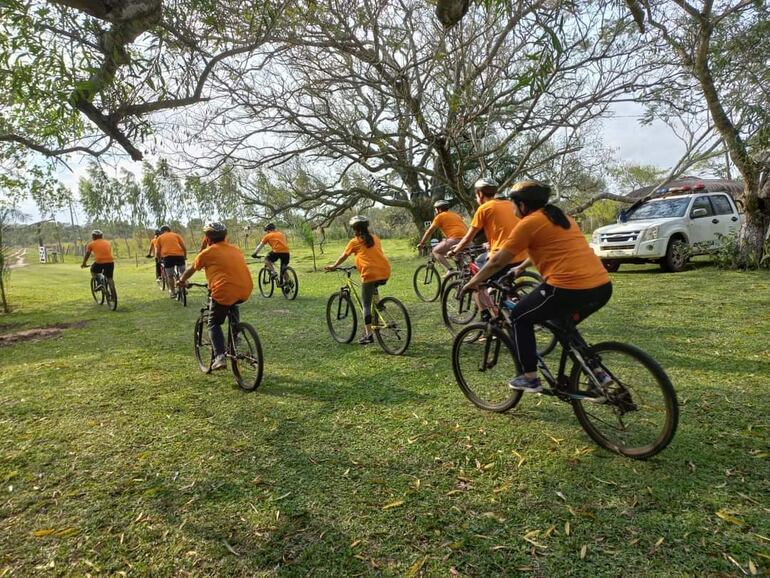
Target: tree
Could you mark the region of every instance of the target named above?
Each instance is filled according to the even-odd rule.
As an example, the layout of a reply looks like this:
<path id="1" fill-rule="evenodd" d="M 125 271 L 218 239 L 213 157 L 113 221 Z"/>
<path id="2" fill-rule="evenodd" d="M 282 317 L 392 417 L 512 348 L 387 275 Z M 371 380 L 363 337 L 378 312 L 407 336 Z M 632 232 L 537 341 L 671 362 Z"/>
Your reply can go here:
<path id="1" fill-rule="evenodd" d="M 4 242 L 5 233 L 10 224 L 14 222 L 23 221 L 27 221 L 27 216 L 14 207 L 5 203 L 0 202 L 0 299 L 2 303 L 3 312 L 7 314 L 10 313 L 10 306 L 7 295 L 7 287 L 10 275 L 10 264 L 8 261 L 10 253 Z"/>
<path id="2" fill-rule="evenodd" d="M 250 171 L 244 185 L 248 201 L 270 213 L 298 209 L 323 222 L 363 202 L 408 209 L 418 230 L 432 217 L 431 197 L 453 195 L 468 211 L 474 210 L 472 183 L 507 159 L 510 163 L 509 181 L 538 170 L 539 165 L 575 151 L 579 138 L 556 138 L 561 132 L 579 134 L 583 126 L 604 113 L 610 103 L 645 87 L 639 80 L 648 65 L 637 57 L 640 39 L 628 34 L 626 23 L 610 3 L 585 9 L 571 5 L 553 11 L 544 0 L 498 10 L 471 10 L 460 29 L 444 33 L 421 1 L 349 0 L 311 10 L 282 29 L 273 57 L 257 66 L 249 60 L 230 72 L 238 77 L 226 98 L 200 108 L 205 114 L 197 124 L 206 128 L 193 136 L 199 148 L 222 153 L 204 163 L 193 159 L 199 167 L 214 170 L 225 162 Z M 552 158 L 537 154 L 550 142 Z"/>

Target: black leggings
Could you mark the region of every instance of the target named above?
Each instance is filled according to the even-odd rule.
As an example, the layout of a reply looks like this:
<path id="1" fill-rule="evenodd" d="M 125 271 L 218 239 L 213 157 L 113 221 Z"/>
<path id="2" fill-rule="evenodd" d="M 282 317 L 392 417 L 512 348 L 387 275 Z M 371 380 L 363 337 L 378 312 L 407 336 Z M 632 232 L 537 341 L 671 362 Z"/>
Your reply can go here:
<path id="1" fill-rule="evenodd" d="M 513 310 L 512 318 L 514 348 L 519 373 L 535 372 L 537 368 L 537 351 L 534 324 L 544 321 L 557 320 L 572 315 L 574 322 L 578 323 L 605 305 L 610 299 L 612 292 L 612 284 L 608 283 L 591 289 L 567 289 L 554 287 L 542 282 L 535 290 L 523 297 Z"/>
<path id="2" fill-rule="evenodd" d="M 373 297 L 378 294 L 378 287 L 386 284 L 387 279 L 364 283 L 362 285 L 362 302 L 364 317 L 364 321 L 366 325 L 370 325 L 372 322 L 371 310 Z"/>

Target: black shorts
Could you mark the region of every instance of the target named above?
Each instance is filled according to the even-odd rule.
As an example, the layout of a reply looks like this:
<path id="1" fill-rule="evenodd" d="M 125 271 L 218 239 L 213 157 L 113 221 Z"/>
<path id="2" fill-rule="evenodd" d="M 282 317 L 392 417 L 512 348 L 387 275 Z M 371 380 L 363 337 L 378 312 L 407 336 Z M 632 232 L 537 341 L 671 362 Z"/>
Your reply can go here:
<path id="1" fill-rule="evenodd" d="M 164 266 L 166 270 L 170 270 L 176 267 L 185 268 L 185 256 L 167 256 L 162 258 Z"/>
<path id="2" fill-rule="evenodd" d="M 273 263 L 280 259 L 281 263 L 281 270 L 283 270 L 289 265 L 290 259 L 290 253 L 277 253 L 272 251 L 267 254 L 266 259 Z"/>
<path id="3" fill-rule="evenodd" d="M 107 278 L 112 278 L 114 271 L 114 262 L 109 263 L 93 263 L 90 268 L 91 272 L 95 274 L 101 273 Z"/>

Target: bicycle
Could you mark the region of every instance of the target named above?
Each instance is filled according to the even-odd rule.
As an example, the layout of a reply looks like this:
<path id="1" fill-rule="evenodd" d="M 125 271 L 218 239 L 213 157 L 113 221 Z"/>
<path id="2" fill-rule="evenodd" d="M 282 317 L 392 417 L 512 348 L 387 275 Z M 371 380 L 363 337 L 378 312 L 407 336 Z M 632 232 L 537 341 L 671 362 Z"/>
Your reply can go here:
<path id="1" fill-rule="evenodd" d="M 258 284 L 260 293 L 263 297 L 268 298 L 272 296 L 276 285 L 280 288 L 283 295 L 287 300 L 293 300 L 297 298 L 299 283 L 295 270 L 289 266 L 285 268 L 282 282 L 277 282 L 278 274 L 264 265 L 258 274 Z M 261 259 L 261 255 L 256 255 L 255 259 Z M 254 261 L 249 264 L 259 263 L 262 261 Z"/>
<path id="2" fill-rule="evenodd" d="M 112 311 L 116 311 L 118 299 L 114 283 L 114 280 L 106 278 L 103 273 L 99 273 L 91 277 L 90 287 L 92 296 L 94 300 L 97 304 L 101 305 L 107 302 L 108 306 Z"/>
<path id="3" fill-rule="evenodd" d="M 544 352 L 538 351 L 538 369 L 545 381 L 543 394 L 571 404 L 579 424 L 599 446 L 622 455 L 637 459 L 646 459 L 662 451 L 672 440 L 678 424 L 678 404 L 673 385 L 663 369 L 651 356 L 633 345 L 611 341 L 590 345 L 583 339 L 570 316 L 563 319 L 541 323 L 542 327 L 553 336 L 561 348 L 558 372 L 555 376 L 546 364 Z M 507 380 L 518 372 L 515 360 L 510 314 L 504 308 L 488 323 L 469 324 L 457 334 L 453 343 L 452 358 L 453 371 L 458 385 L 468 400 L 481 409 L 496 412 L 507 412 L 518 404 L 523 392 L 508 388 Z M 487 338 L 479 341 L 478 334 L 482 334 Z M 572 366 L 567 373 L 567 364 L 571 361 Z"/>
<path id="4" fill-rule="evenodd" d="M 182 303 L 183 307 L 187 307 L 187 300 L 188 292 L 186 287 L 181 287 L 179 284 L 179 280 L 183 272 L 178 265 L 173 268 L 173 274 L 175 282 L 175 290 L 174 297 L 178 302 Z M 164 266 L 162 269 L 164 273 L 164 287 L 165 285 L 165 273 L 166 269 Z"/>
<path id="5" fill-rule="evenodd" d="M 405 352 L 411 342 L 411 321 L 405 306 L 395 297 L 385 297 L 380 299 L 376 292 L 372 309 L 372 328 L 379 344 L 386 353 L 399 356 Z M 355 337 L 358 323 L 356 306 L 363 309 L 357 288 L 359 284 L 351 279 L 352 271 L 356 270 L 356 266 L 338 267 L 336 268 L 345 275 L 342 287 L 329 298 L 326 309 L 327 326 L 333 339 L 339 343 L 350 343 Z"/>
<path id="6" fill-rule="evenodd" d="M 230 368 L 239 387 L 246 391 L 251 391 L 257 388 L 261 383 L 263 375 L 263 354 L 260 341 L 257 333 L 253 326 L 244 322 L 236 322 L 232 312 L 228 312 L 228 325 L 225 356 L 230 360 Z M 207 289 L 208 295 L 206 300 L 201 308 L 199 318 L 195 321 L 194 334 L 194 349 L 199 368 L 203 373 L 210 374 L 214 355 L 213 347 L 207 330 L 209 305 L 211 297 L 211 292 L 207 284 L 187 282 L 189 286 L 201 287 Z"/>
<path id="7" fill-rule="evenodd" d="M 158 284 L 159 288 L 162 292 L 165 292 L 167 288 L 167 282 L 166 275 L 165 266 L 162 260 L 160 260 L 159 266 L 160 273 L 160 277 L 156 279 L 156 283 Z"/>
<path id="8" fill-rule="evenodd" d="M 431 252 L 426 263 L 418 266 L 413 275 L 413 288 L 418 298 L 424 302 L 433 302 L 439 297 L 442 284 L 441 276 L 435 265 L 436 259 Z"/>

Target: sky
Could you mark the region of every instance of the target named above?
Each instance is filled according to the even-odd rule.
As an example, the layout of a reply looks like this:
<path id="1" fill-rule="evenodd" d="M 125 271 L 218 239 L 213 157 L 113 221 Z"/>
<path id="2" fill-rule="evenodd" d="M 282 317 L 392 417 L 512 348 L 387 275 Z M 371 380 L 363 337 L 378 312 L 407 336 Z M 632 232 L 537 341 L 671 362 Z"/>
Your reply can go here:
<path id="1" fill-rule="evenodd" d="M 674 135 L 670 128 L 663 123 L 657 121 L 648 126 L 639 125 L 639 119 L 643 111 L 641 106 L 634 103 L 619 103 L 613 109 L 614 117 L 603 119 L 600 130 L 605 147 L 615 149 L 617 157 L 627 163 L 636 164 L 652 165 L 665 169 L 672 167 L 684 152 L 684 146 Z M 75 162 L 70 163 L 71 171 L 63 168 L 58 173 L 59 180 L 71 190 L 77 190 L 79 178 L 85 174 L 87 159 L 79 163 Z M 35 221 L 40 219 L 36 206 L 30 201 L 25 201 L 20 208 Z M 118 165 L 139 175 L 142 163 L 125 160 Z M 70 222 L 69 210 L 65 210 L 56 215 L 57 221 Z M 81 213 L 78 218 L 81 223 L 84 219 Z"/>

